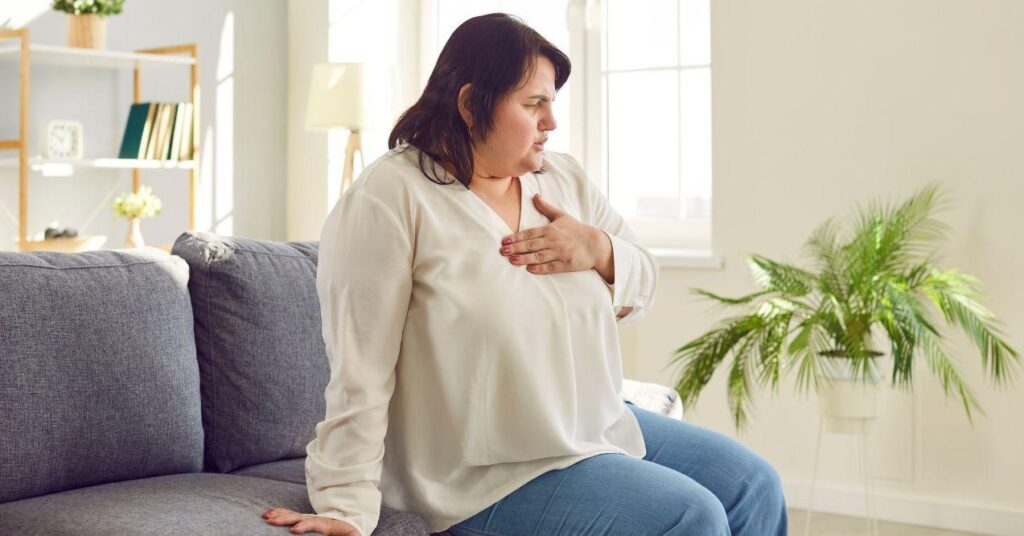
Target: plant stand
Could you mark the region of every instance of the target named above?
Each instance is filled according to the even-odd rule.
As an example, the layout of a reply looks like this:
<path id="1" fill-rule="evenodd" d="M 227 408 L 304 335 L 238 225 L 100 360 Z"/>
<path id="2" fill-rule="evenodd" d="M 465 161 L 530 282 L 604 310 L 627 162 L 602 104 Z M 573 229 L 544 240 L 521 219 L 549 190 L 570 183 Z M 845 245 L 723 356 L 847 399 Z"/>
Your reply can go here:
<path id="1" fill-rule="evenodd" d="M 878 535 L 877 518 L 874 506 L 874 489 L 871 473 L 867 438 L 872 422 L 878 415 L 880 389 L 877 384 L 866 384 L 845 379 L 833 381 L 828 392 L 819 399 L 820 415 L 817 437 L 804 531 L 805 536 L 809 534 L 811 518 L 813 514 L 813 502 L 817 479 L 823 434 L 826 430 L 832 433 L 860 437 L 860 463 L 864 478 L 865 508 L 865 520 L 868 526 L 868 533 L 874 536 Z"/>

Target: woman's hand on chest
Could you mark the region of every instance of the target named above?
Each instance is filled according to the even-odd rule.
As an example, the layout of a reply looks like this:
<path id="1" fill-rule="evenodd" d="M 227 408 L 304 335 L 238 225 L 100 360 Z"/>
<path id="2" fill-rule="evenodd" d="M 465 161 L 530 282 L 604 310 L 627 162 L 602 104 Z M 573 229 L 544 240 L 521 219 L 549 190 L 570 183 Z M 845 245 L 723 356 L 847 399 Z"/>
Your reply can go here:
<path id="1" fill-rule="evenodd" d="M 548 203 L 537 194 L 533 198 L 534 206 L 550 220 L 549 224 L 524 230 L 504 238 L 498 252 L 515 265 L 525 265 L 531 273 L 542 274 L 563 272 L 582 271 L 611 264 L 612 251 L 611 240 L 603 231 L 579 221 L 564 211 Z"/>

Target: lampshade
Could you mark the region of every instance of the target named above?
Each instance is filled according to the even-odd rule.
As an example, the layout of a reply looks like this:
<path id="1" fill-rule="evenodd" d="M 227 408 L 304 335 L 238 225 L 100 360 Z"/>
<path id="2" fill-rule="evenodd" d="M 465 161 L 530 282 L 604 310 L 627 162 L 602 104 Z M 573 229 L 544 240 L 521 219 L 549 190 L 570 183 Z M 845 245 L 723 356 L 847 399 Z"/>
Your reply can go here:
<path id="1" fill-rule="evenodd" d="M 321 63 L 314 66 L 311 79 L 306 120 L 306 128 L 312 130 L 321 130 L 334 127 L 343 127 L 351 130 L 388 128 L 392 126 L 393 69 L 387 65 L 359 63 Z"/>

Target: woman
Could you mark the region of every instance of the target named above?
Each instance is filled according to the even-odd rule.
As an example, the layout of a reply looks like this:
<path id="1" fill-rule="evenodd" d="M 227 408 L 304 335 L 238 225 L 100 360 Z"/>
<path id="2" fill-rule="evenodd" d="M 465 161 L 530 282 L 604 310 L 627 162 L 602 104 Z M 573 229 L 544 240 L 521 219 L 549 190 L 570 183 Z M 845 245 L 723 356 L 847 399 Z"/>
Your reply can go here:
<path id="1" fill-rule="evenodd" d="M 657 264 L 571 156 L 542 151 L 550 131 L 557 127 L 551 104 L 571 72 L 568 57 L 519 20 L 501 13 L 472 18 L 456 29 L 441 53 L 421 98 L 400 118 L 389 138 L 390 152 L 370 165 L 338 201 L 322 231 L 317 277 L 325 339 L 331 366 L 326 415 L 307 448 L 306 475 L 313 515 L 272 508 L 262 514 L 271 525 L 290 526 L 292 532 L 368 536 L 378 524 L 381 504 L 423 516 L 431 532 L 446 530 L 453 534 L 786 534 L 786 509 L 777 474 L 766 462 L 728 437 L 624 403 L 619 396 L 622 378 L 616 323 L 633 323 L 651 310 L 658 274 Z"/>

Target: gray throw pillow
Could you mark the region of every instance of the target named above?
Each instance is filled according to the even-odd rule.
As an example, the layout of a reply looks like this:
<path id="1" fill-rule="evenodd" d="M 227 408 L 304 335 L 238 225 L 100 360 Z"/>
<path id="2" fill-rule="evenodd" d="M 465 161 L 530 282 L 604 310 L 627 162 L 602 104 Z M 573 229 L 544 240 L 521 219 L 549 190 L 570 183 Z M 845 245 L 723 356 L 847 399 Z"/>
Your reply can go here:
<path id="1" fill-rule="evenodd" d="M 317 242 L 280 242 L 224 236 L 202 232 L 186 232 L 177 238 L 171 252 L 185 259 L 191 268 L 189 286 L 194 311 L 196 342 L 200 369 L 205 443 L 205 471 L 227 472 L 259 463 L 304 456 L 306 444 L 314 438 L 316 425 L 325 413 L 324 393 L 330 372 L 322 335 L 319 302 L 316 288 Z"/>
<path id="2" fill-rule="evenodd" d="M 105 250 L 70 254 L 49 252 L 30 253 L 0 252 L 0 494 L 0 503 L 98 484 L 177 473 L 202 471 L 203 435 L 199 398 L 199 381 L 186 262 L 153 247 L 134 250 Z"/>

